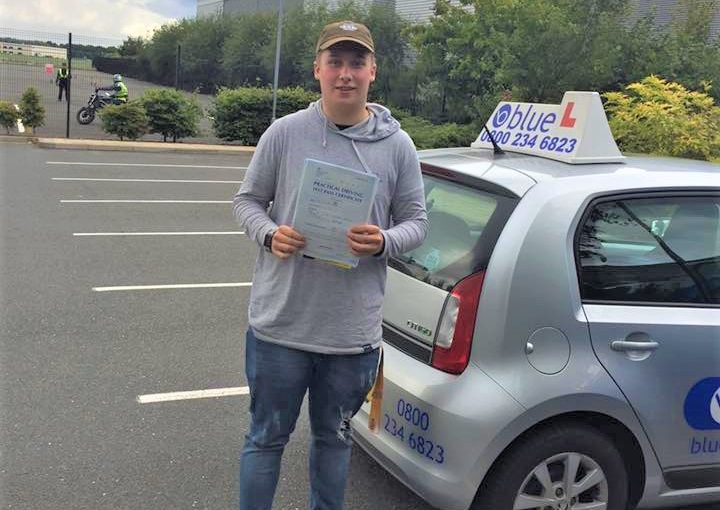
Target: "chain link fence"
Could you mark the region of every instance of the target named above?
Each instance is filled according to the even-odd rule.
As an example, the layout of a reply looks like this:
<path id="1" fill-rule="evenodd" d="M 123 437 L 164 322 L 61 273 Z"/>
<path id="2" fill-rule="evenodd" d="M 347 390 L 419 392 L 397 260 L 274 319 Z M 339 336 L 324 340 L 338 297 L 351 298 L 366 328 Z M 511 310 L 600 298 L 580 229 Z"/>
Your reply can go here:
<path id="1" fill-rule="evenodd" d="M 78 110 L 86 105 L 95 88 L 113 84 L 113 73 L 97 71 L 92 62 L 96 59 L 116 54 L 123 41 L 113 39 L 73 34 L 52 33 L 4 28 L 0 27 L 0 99 L 19 106 L 23 93 L 30 87 L 35 88 L 39 93 L 45 113 L 44 125 L 35 130 L 34 135 L 45 137 L 63 137 L 83 139 L 117 139 L 102 130 L 102 121 L 97 117 L 91 124 L 81 125 L 76 118 Z M 190 143 L 222 143 L 214 135 L 207 112 L 211 105 L 213 96 L 198 94 L 197 98 L 204 111 L 200 124 L 201 135 L 183 140 Z M 148 88 L 165 88 L 160 85 L 124 77 L 131 99 L 140 98 Z M 62 80 L 58 80 L 58 72 L 63 64 L 67 66 L 69 77 L 67 81 L 67 93 L 62 88 Z M 146 134 L 140 139 L 146 141 L 162 141 L 162 136 L 154 134 Z M 11 130 L 11 134 L 23 136 L 27 133 L 20 124 Z M 176 78 L 172 75 L 170 83 Z"/>

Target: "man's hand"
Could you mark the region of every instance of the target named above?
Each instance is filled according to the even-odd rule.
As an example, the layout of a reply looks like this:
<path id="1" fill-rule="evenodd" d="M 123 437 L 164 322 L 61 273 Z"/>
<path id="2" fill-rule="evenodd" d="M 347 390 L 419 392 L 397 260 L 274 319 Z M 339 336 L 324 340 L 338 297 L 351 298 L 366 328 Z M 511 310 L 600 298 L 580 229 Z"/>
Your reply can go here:
<path id="1" fill-rule="evenodd" d="M 304 247 L 305 243 L 304 237 L 288 225 L 280 225 L 272 238 L 272 253 L 281 259 L 286 259 L 294 255 L 296 251 Z"/>
<path id="2" fill-rule="evenodd" d="M 370 256 L 375 255 L 383 251 L 384 247 L 384 237 L 381 232 L 380 228 L 376 225 L 366 224 L 352 226 L 349 230 L 347 236 L 348 240 L 348 244 L 353 255 L 358 256 Z"/>

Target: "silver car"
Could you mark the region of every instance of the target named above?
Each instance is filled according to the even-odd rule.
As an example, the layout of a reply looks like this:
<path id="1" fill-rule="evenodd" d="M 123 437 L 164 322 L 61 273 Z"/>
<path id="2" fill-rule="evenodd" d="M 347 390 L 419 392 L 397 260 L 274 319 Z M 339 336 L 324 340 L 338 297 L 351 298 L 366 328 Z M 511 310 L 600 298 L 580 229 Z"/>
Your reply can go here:
<path id="1" fill-rule="evenodd" d="M 486 149 L 459 148 L 420 152 L 431 231 L 422 246 L 389 262 L 384 318 L 384 392 L 378 432 L 368 430 L 369 403 L 353 420 L 354 440 L 386 469 L 434 507 L 446 510 L 570 510 L 616 510 L 720 502 L 720 165 L 671 158 L 627 157 L 623 162 L 573 165 L 529 154 L 496 154 Z"/>

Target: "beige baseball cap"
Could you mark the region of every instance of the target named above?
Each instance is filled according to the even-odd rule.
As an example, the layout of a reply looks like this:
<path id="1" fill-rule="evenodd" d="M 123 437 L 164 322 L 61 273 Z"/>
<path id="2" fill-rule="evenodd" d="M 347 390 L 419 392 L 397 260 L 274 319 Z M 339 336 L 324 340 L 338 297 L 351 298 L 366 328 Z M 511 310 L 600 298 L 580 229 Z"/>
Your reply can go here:
<path id="1" fill-rule="evenodd" d="M 368 28 L 363 24 L 351 21 L 341 21 L 326 25 L 323 29 L 317 42 L 316 48 L 316 52 L 324 50 L 339 42 L 346 41 L 354 42 L 361 45 L 374 53 L 374 43 L 372 37 Z"/>

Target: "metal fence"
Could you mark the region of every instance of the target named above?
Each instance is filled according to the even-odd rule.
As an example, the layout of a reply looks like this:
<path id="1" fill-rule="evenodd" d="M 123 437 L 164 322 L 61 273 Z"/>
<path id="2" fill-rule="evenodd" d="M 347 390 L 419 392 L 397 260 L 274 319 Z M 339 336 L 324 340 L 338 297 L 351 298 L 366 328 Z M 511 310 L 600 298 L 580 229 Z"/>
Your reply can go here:
<path id="1" fill-rule="evenodd" d="M 0 99 L 18 105 L 24 92 L 32 86 L 39 92 L 45 113 L 44 125 L 35 130 L 35 136 L 101 139 L 115 139 L 103 131 L 101 121 L 98 117 L 90 125 L 82 125 L 77 122 L 76 115 L 79 109 L 87 104 L 90 94 L 99 86 L 112 85 L 112 73 L 100 72 L 93 67 L 93 58 L 113 53 L 123 42 L 119 40 L 65 33 L 52 33 L 0 28 Z M 201 135 L 185 141 L 196 143 L 221 143 L 213 134 L 207 113 L 213 98 L 207 95 L 196 95 L 205 113 L 200 123 Z M 163 86 L 125 77 L 124 81 L 129 89 L 130 99 L 139 98 L 146 89 Z M 60 90 L 60 85 L 56 79 L 58 71 L 64 62 L 67 66 L 69 73 L 67 92 Z M 150 141 L 163 139 L 160 135 L 148 134 L 141 139 Z M 22 127 L 16 127 L 11 133 L 23 136 Z"/>

